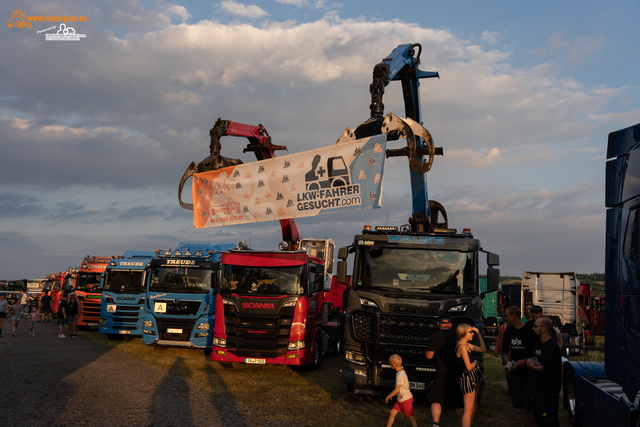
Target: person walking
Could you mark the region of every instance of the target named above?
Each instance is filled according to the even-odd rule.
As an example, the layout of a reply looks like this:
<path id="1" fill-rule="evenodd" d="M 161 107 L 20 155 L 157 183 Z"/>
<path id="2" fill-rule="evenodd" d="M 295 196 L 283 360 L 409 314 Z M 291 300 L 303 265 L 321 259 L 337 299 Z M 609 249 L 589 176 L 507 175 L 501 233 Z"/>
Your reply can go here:
<path id="1" fill-rule="evenodd" d="M 476 408 L 477 394 L 480 378 L 480 372 L 477 360 L 471 362 L 470 351 L 486 353 L 486 347 L 482 337 L 479 333 L 478 329 L 467 324 L 460 324 L 456 329 L 458 340 L 456 348 L 456 356 L 464 369 L 459 379 L 459 385 L 463 395 L 464 405 L 462 417 L 462 427 L 470 427 L 472 423 Z M 477 333 L 480 343 L 479 347 L 470 343 L 474 336 Z"/>
<path id="2" fill-rule="evenodd" d="M 519 307 L 511 306 L 506 309 L 505 316 L 508 326 L 503 339 L 507 340 L 509 346 L 507 366 L 507 382 L 511 397 L 513 409 L 520 409 L 524 427 L 536 427 L 535 420 L 532 409 L 532 404 L 529 393 L 528 381 L 530 375 L 530 371 L 527 367 L 527 361 L 533 351 L 535 342 L 531 325 L 523 323 L 521 319 L 521 313 Z"/>
<path id="3" fill-rule="evenodd" d="M 398 354 L 394 354 L 389 357 L 389 362 L 392 368 L 396 370 L 396 388 L 386 397 L 385 402 L 386 404 L 393 396 L 397 395 L 397 399 L 388 419 L 387 427 L 392 427 L 396 415 L 401 412 L 405 414 L 409 419 L 413 427 L 417 427 L 417 423 L 413 414 L 413 396 L 409 389 L 409 382 L 406 373 L 402 367 L 402 359 Z"/>
<path id="4" fill-rule="evenodd" d="M 79 307 L 75 292 L 71 291 L 69 295 L 68 304 L 69 307 L 68 310 L 67 322 L 69 330 L 69 337 L 78 338 L 77 331 L 77 327 L 79 311 Z"/>
<path id="5" fill-rule="evenodd" d="M 39 317 L 36 306 L 32 306 L 31 309 L 31 313 L 29 314 L 30 328 L 29 332 L 29 336 L 35 336 L 36 326 L 38 322 L 38 317 Z"/>
<path id="6" fill-rule="evenodd" d="M 68 338 L 64 334 L 64 325 L 66 324 L 69 306 L 68 303 L 68 293 L 65 292 L 59 302 L 57 315 L 58 317 L 58 325 L 59 333 L 58 338 Z"/>
<path id="7" fill-rule="evenodd" d="M 21 310 L 22 306 L 20 303 L 20 298 L 16 298 L 11 306 L 10 311 L 10 318 L 12 322 L 12 335 L 13 337 L 17 336 L 17 331 L 18 327 L 21 317 Z"/>
<path id="8" fill-rule="evenodd" d="M 2 331 L 4 319 L 7 317 L 7 313 L 9 310 L 9 304 L 6 298 L 5 294 L 0 294 L 0 337 L 2 337 Z"/>
<path id="9" fill-rule="evenodd" d="M 533 331 L 540 338 L 534 348 L 533 355 L 527 362 L 527 366 L 531 371 L 530 385 L 534 416 L 539 427 L 559 427 L 558 408 L 558 403 L 562 379 L 562 364 L 560 347 L 552 337 L 553 327 L 551 320 L 545 317 L 536 319 Z"/>
<path id="10" fill-rule="evenodd" d="M 455 356 L 455 350 L 457 342 L 457 337 L 456 330 L 452 329 L 452 320 L 449 318 L 440 318 L 437 323 L 439 330 L 430 337 L 428 348 L 425 355 L 428 360 L 435 359 L 436 365 L 436 373 L 428 395 L 433 423 L 432 427 L 439 427 L 440 418 L 445 397 L 453 401 L 453 406 L 455 410 L 459 426 L 461 426 L 464 405 L 463 396 L 458 384 L 458 380 L 462 372 L 459 364 Z"/>

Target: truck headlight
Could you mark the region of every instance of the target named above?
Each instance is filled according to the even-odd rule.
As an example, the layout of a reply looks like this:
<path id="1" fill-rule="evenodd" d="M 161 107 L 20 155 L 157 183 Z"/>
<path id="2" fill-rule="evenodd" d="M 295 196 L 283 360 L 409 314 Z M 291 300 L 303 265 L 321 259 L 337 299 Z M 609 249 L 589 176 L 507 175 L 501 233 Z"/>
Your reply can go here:
<path id="1" fill-rule="evenodd" d="M 226 347 L 226 339 L 222 338 L 218 338 L 214 337 L 213 340 L 213 345 L 220 347 Z"/>
<path id="2" fill-rule="evenodd" d="M 107 324 L 107 319 L 105 318 L 100 318 L 99 322 L 102 324 Z"/>
<path id="3" fill-rule="evenodd" d="M 367 310 L 374 311 L 379 311 L 379 307 L 378 306 L 375 302 L 365 298 L 360 297 L 360 301 L 362 308 Z"/>
<path id="4" fill-rule="evenodd" d="M 448 311 L 451 312 L 462 312 L 466 311 L 467 307 L 466 303 L 462 305 L 457 305 L 449 308 Z"/>
<path id="5" fill-rule="evenodd" d="M 208 323 L 202 323 L 197 326 L 198 331 L 199 330 L 206 330 L 210 329 L 210 324 Z"/>
<path id="6" fill-rule="evenodd" d="M 296 300 L 290 301 L 283 304 L 282 307 L 291 307 L 296 305 L 297 301 L 297 298 Z"/>
<path id="7" fill-rule="evenodd" d="M 153 327 L 153 322 L 149 320 L 144 320 L 143 322 L 143 326 L 146 327 Z"/>
<path id="8" fill-rule="evenodd" d="M 288 349 L 289 351 L 293 351 L 300 350 L 305 348 L 305 341 L 293 341 L 288 343 Z"/>
<path id="9" fill-rule="evenodd" d="M 108 303 L 114 303 L 113 297 L 110 295 L 105 295 L 105 301 Z"/>
<path id="10" fill-rule="evenodd" d="M 346 352 L 345 350 L 345 359 L 351 362 L 358 364 L 364 365 L 365 363 L 365 359 L 363 354 L 347 350 Z"/>

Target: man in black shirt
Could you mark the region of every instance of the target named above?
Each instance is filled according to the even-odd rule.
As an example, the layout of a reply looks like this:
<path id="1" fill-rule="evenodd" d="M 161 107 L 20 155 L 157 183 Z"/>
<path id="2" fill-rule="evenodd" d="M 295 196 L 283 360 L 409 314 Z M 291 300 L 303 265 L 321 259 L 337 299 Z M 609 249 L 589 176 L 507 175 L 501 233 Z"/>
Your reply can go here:
<path id="1" fill-rule="evenodd" d="M 524 427 L 534 427 L 536 426 L 531 399 L 529 393 L 530 388 L 528 384 L 530 372 L 527 366 L 527 362 L 533 351 L 534 345 L 534 339 L 532 327 L 522 322 L 520 309 L 515 306 L 511 306 L 506 309 L 505 316 L 508 325 L 503 340 L 506 340 L 509 346 L 507 367 L 515 364 L 515 367 L 507 372 L 507 381 L 512 400 L 512 404 L 515 409 L 520 409 Z"/>
<path id="2" fill-rule="evenodd" d="M 551 335 L 553 330 L 552 322 L 548 318 L 543 317 L 536 319 L 533 332 L 541 338 L 535 345 L 532 356 L 527 363 L 527 367 L 531 370 L 530 389 L 534 415 L 539 427 L 559 427 L 558 410 L 558 403 L 561 386 L 561 375 L 562 369 L 561 352 L 556 340 L 552 339 Z"/>
<path id="3" fill-rule="evenodd" d="M 453 405 L 460 425 L 464 406 L 463 396 L 460 388 L 458 384 L 458 380 L 461 374 L 459 363 L 455 354 L 455 349 L 457 341 L 456 331 L 452 327 L 452 321 L 448 318 L 440 318 L 438 321 L 439 330 L 431 336 L 426 354 L 427 359 L 435 359 L 436 363 L 436 376 L 431 385 L 429 392 L 428 399 L 431 403 L 431 410 L 433 422 L 433 427 L 439 426 L 442 405 L 445 399 L 445 396 L 453 401 Z"/>

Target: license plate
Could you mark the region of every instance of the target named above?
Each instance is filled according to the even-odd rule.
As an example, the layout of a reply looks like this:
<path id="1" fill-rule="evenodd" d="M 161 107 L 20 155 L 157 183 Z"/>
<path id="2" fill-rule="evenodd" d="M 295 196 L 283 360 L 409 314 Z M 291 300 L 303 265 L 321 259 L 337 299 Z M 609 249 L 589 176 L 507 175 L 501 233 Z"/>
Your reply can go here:
<path id="1" fill-rule="evenodd" d="M 266 359 L 249 358 L 245 358 L 245 363 L 250 364 L 266 364 Z"/>
<path id="2" fill-rule="evenodd" d="M 98 325 L 98 323 L 87 323 L 87 327 L 88 326 L 92 327 L 93 326 L 97 327 Z"/>
<path id="3" fill-rule="evenodd" d="M 120 329 L 119 334 L 130 334 L 130 331 L 126 330 L 121 330 Z"/>
<path id="4" fill-rule="evenodd" d="M 182 329 L 168 328 L 167 331 L 167 333 L 175 333 L 180 334 L 184 331 Z"/>
<path id="5" fill-rule="evenodd" d="M 412 390 L 425 390 L 425 383 L 423 382 L 409 382 L 409 389 Z"/>

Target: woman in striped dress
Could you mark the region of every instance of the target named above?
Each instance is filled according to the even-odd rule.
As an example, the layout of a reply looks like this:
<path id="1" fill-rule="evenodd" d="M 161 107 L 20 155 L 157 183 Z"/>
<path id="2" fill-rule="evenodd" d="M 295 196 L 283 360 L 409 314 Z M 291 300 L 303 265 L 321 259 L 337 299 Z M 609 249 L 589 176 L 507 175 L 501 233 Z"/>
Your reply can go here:
<path id="1" fill-rule="evenodd" d="M 464 369 L 459 380 L 460 387 L 464 396 L 464 406 L 462 418 L 462 427 L 470 427 L 475 413 L 477 389 L 480 378 L 480 374 L 477 360 L 471 362 L 470 353 L 472 351 L 485 353 L 486 347 L 482 337 L 479 333 L 478 329 L 467 324 L 460 324 L 456 330 L 458 341 L 456 348 L 456 355 L 459 359 L 461 364 Z M 470 343 L 473 338 L 474 334 L 478 334 L 480 345 L 479 347 Z"/>

